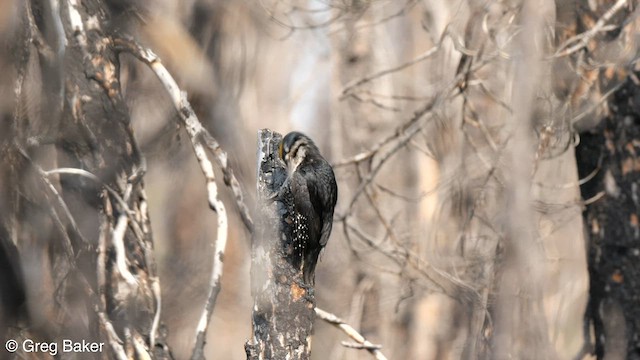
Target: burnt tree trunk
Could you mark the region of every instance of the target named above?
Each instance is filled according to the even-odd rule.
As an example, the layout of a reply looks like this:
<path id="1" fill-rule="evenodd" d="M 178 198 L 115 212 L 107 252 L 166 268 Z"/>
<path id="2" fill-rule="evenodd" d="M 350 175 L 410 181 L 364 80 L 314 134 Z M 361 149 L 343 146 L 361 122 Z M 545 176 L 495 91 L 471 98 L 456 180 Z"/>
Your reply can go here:
<path id="1" fill-rule="evenodd" d="M 97 267 L 97 278 L 88 279 L 96 287 L 98 296 L 102 297 L 102 309 L 113 323 L 129 354 L 140 353 L 142 345 L 149 352 L 153 351 L 157 327 L 154 322 L 158 301 L 153 289 L 157 280 L 152 252 L 153 247 L 143 181 L 144 162 L 133 133 L 128 109 L 121 91 L 119 54 L 115 51 L 111 32 L 112 16 L 100 0 L 68 1 L 62 15 L 67 45 L 64 60 L 65 97 L 58 149 L 58 162 L 60 167 L 84 169 L 98 177 L 98 181 L 74 174 L 60 174 L 60 182 L 63 196 L 72 214 L 81 220 L 80 230 L 88 241 L 75 240 L 76 246 L 84 246 L 92 256 L 84 257 L 83 262 L 88 274 Z M 95 241 L 103 237 L 102 243 Z"/>
<path id="2" fill-rule="evenodd" d="M 583 214 L 587 233 L 589 238 L 588 253 L 590 280 L 590 298 L 586 314 L 586 334 L 588 339 L 589 324 L 592 324 L 595 332 L 595 352 L 598 358 L 625 359 L 640 359 L 640 229 L 639 225 L 640 207 L 640 87 L 637 82 L 637 72 L 616 92 L 609 104 L 611 114 L 600 122 L 596 128 L 581 134 L 577 150 L 580 178 L 585 179 L 593 178 L 585 182 L 581 189 L 583 197 L 588 204 Z"/>
<path id="3" fill-rule="evenodd" d="M 3 290 L 11 285 L 19 296 L 6 300 L 12 305 L 27 298 L 22 308 L 29 311 L 9 334 L 18 340 L 37 337 L 43 341 L 58 342 L 64 340 L 105 342 L 103 353 L 85 354 L 83 358 L 164 358 L 171 357 L 160 330 L 159 287 L 153 254 L 153 241 L 143 180 L 145 166 L 131 126 L 129 112 L 121 90 L 119 55 L 113 44 L 114 18 L 120 14 L 100 0 L 73 0 L 58 2 L 31 0 L 16 6 L 18 22 L 15 39 L 2 38 L 3 46 L 16 54 L 8 61 L 3 53 L 0 63 L 8 62 L 8 80 L 1 83 L 3 94 L 15 94 L 13 108 L 1 106 L 2 115 L 0 197 L 0 257 L 12 256 L 11 277 L 1 281 Z M 23 281 L 20 269 L 30 276 Z"/>
<path id="4" fill-rule="evenodd" d="M 252 291 L 254 299 L 254 305 L 252 317 L 253 338 L 244 345 L 248 360 L 284 359 L 301 360 L 310 358 L 315 302 L 313 289 L 304 284 L 302 270 L 293 265 L 292 258 L 295 239 L 293 224 L 293 197 L 287 186 L 281 190 L 286 179 L 286 170 L 283 162 L 277 158 L 278 143 L 283 137 L 279 134 L 265 129 L 258 132 L 258 169 L 257 178 L 258 206 L 257 217 L 252 246 Z"/>

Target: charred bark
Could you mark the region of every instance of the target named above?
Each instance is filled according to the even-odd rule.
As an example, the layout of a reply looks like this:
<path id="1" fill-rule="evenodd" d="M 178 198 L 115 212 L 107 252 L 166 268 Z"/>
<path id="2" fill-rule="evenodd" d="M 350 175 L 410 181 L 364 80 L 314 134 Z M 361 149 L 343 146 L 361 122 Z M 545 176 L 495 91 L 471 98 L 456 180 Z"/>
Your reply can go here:
<path id="1" fill-rule="evenodd" d="M 632 78 L 637 79 L 637 73 L 630 77 L 614 95 L 609 104 L 611 113 L 593 129 L 582 133 L 576 154 L 581 178 L 589 180 L 581 188 L 583 198 L 588 203 L 583 214 L 587 234 L 589 238 L 588 251 L 590 282 L 590 298 L 585 317 L 586 325 L 592 324 L 595 332 L 595 353 L 599 359 L 606 358 L 640 359 L 640 260 L 640 230 L 638 218 L 640 214 L 640 99 L 640 86 Z M 590 326 L 585 326 L 587 340 Z"/>
<path id="2" fill-rule="evenodd" d="M 282 136 L 269 130 L 260 130 L 258 137 L 258 217 L 255 228 L 252 247 L 252 291 L 254 298 L 254 305 L 252 317 L 253 338 L 244 345 L 248 360 L 284 359 L 295 359 L 304 360 L 310 358 L 315 302 L 313 289 L 304 284 L 302 271 L 293 264 L 293 248 L 295 241 L 293 223 L 293 196 L 286 186 L 281 190 L 286 178 L 286 171 L 283 164 L 277 157 L 277 148 Z"/>
<path id="3" fill-rule="evenodd" d="M 15 96 L 13 107 L 0 105 L 3 121 L 0 138 L 1 166 L 0 222 L 1 257 L 11 257 L 0 283 L 17 295 L 11 298 L 3 296 L 2 313 L 26 304 L 29 311 L 8 335 L 18 340 L 35 337 L 50 342 L 58 342 L 62 339 L 106 343 L 103 354 L 86 354 L 95 358 L 171 357 L 159 328 L 159 287 L 153 255 L 153 243 L 143 181 L 145 166 L 131 127 L 129 111 L 121 91 L 119 54 L 113 43 L 115 13 L 99 0 L 71 0 L 62 2 L 33 0 L 16 7 L 20 19 L 15 38 L 2 38 L 3 46 L 15 51 L 14 59 L 0 59 L 0 64 L 6 65 L 12 89 Z M 28 278 L 24 279 L 21 269 L 27 269 Z M 9 85 L 2 81 L 2 91 Z"/>

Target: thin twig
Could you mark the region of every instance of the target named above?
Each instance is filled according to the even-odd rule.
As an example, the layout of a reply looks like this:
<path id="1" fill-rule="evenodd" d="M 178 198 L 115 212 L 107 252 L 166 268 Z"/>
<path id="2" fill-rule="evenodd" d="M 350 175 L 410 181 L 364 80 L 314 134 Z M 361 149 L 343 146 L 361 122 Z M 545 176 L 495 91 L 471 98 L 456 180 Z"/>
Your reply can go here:
<path id="1" fill-rule="evenodd" d="M 138 284 L 138 282 L 131 272 L 127 264 L 126 253 L 124 242 L 124 238 L 128 224 L 128 216 L 124 212 L 119 215 L 115 228 L 112 233 L 112 241 L 116 255 L 116 267 L 118 271 L 130 287 L 136 288 Z"/>
<path id="2" fill-rule="evenodd" d="M 66 203 L 60 194 L 47 175 L 47 173 L 38 166 L 36 168 L 42 177 L 44 182 L 55 197 L 58 204 L 64 212 L 69 222 L 69 224 L 78 237 L 83 241 L 86 245 L 88 242 L 82 233 L 81 233 L 76 221 Z M 34 167 L 37 164 L 33 163 Z"/>
<path id="3" fill-rule="evenodd" d="M 111 348 L 115 355 L 118 360 L 127 360 L 128 358 L 122 344 L 123 343 L 116 332 L 112 324 L 109 320 L 104 312 L 99 311 L 95 309 L 98 315 L 100 323 L 104 330 L 107 335 L 107 339 Z"/>
<path id="4" fill-rule="evenodd" d="M 359 86 L 381 77 L 392 73 L 397 72 L 416 64 L 427 59 L 435 54 L 440 48 L 440 42 L 438 44 L 417 57 L 409 61 L 396 66 L 373 73 L 366 76 L 360 79 L 357 79 L 347 84 L 343 90 L 342 93 L 341 99 L 351 95 L 353 89 Z"/>
<path id="5" fill-rule="evenodd" d="M 400 108 L 387 105 L 379 101 L 372 97 L 366 98 L 364 98 L 358 94 L 354 93 L 351 93 L 350 96 L 357 101 L 362 103 L 364 104 L 369 103 L 378 108 L 383 110 L 395 112 L 400 112 L 401 110 Z"/>
<path id="6" fill-rule="evenodd" d="M 327 20 L 324 20 L 318 23 L 314 23 L 303 25 L 294 25 L 292 20 L 289 24 L 284 21 L 277 18 L 275 11 L 275 6 L 273 10 L 269 9 L 267 5 L 262 1 L 258 1 L 259 4 L 269 17 L 271 21 L 289 30 L 287 34 L 279 40 L 283 40 L 291 36 L 292 33 L 296 30 L 311 30 L 319 28 L 327 27 L 329 26 L 341 18 L 345 13 L 345 11 L 336 7 L 332 8 L 337 10 L 335 14 L 331 14 L 331 18 Z M 287 19 L 291 20 L 290 11 L 287 11 L 283 13 L 287 18 Z M 291 11 L 295 10 L 292 7 Z M 323 11 L 328 11 L 328 9 Z"/>
<path id="7" fill-rule="evenodd" d="M 96 263 L 97 267 L 96 274 L 97 272 L 97 286 L 99 301 L 98 308 L 99 306 L 100 311 L 106 311 L 106 275 L 107 241 L 109 235 L 112 212 L 111 204 L 108 198 L 106 191 L 102 191 L 104 206 L 104 210 L 101 216 L 101 223 L 99 229 L 97 259 Z"/>
<path id="8" fill-rule="evenodd" d="M 91 288 L 83 273 L 78 271 L 74 253 L 70 239 L 54 209 L 53 214 L 57 224 L 58 224 L 65 240 L 63 244 L 69 263 L 70 269 L 74 270 L 77 275 L 83 289 L 88 298 L 92 301 L 95 313 L 98 317 L 100 324 L 104 330 L 109 344 L 113 351 L 115 357 L 119 360 L 128 360 L 121 342 L 112 324 L 106 315 L 106 301 L 104 298 L 104 270 L 104 265 L 106 248 L 105 241 L 106 233 L 107 228 L 101 227 L 100 236 L 100 250 L 98 254 L 98 283 L 99 292 L 102 296 L 99 297 Z M 66 204 L 55 187 L 49 179 L 49 175 L 53 173 L 65 173 L 65 170 L 74 170 L 72 169 L 58 169 L 48 172 L 43 170 L 27 155 L 25 151 L 18 147 L 22 155 L 26 157 L 39 173 L 50 191 L 57 197 L 60 204 L 67 214 L 69 221 L 75 223 Z M 97 179 L 97 177 L 89 172 L 83 170 L 75 173 L 82 173 L 83 175 Z M 76 225 L 71 227 L 81 236 Z"/>
<path id="9" fill-rule="evenodd" d="M 109 233 L 113 231 L 111 224 L 113 221 L 113 212 L 111 204 L 107 195 L 107 190 L 103 191 L 104 207 L 104 211 L 101 215 L 102 220 L 100 226 L 100 233 L 98 241 L 97 266 L 97 278 L 98 292 L 97 296 L 89 289 L 84 290 L 89 293 L 98 298 L 94 300 L 94 309 L 106 334 L 110 346 L 119 360 L 129 359 L 122 345 L 123 343 L 110 321 L 106 315 L 107 302 L 106 295 L 106 262 Z"/>
<path id="10" fill-rule="evenodd" d="M 372 182 L 376 175 L 389 158 L 391 157 L 411 139 L 416 134 L 420 131 L 420 127 L 417 126 L 403 133 L 403 135 L 391 150 L 382 156 L 380 160 L 376 165 L 361 182 L 355 191 L 348 205 L 347 211 L 350 212 L 356 201 L 368 185 Z M 425 114 L 429 111 L 431 107 L 425 108 L 415 116 L 416 120 L 420 119 Z"/>
<path id="11" fill-rule="evenodd" d="M 145 346 L 145 341 L 143 337 L 136 331 L 132 336 L 134 348 L 135 348 L 137 356 L 138 359 L 145 360 L 152 360 Z"/>
<path id="12" fill-rule="evenodd" d="M 382 346 L 377 344 L 367 345 L 356 343 L 344 341 L 340 343 L 345 347 L 354 349 L 375 350 L 379 350 L 383 347 Z"/>
<path id="13" fill-rule="evenodd" d="M 152 292 L 156 301 L 156 309 L 149 335 L 149 344 L 151 348 L 155 347 L 157 335 L 160 325 L 162 306 L 162 301 L 160 283 L 157 272 L 155 258 L 154 260 L 153 243 L 149 236 L 151 231 L 146 193 L 141 189 L 140 209 L 142 229 L 145 238 L 144 247 L 145 258 L 148 264 L 155 264 L 150 266 L 149 267 L 149 272 Z"/>
<path id="14" fill-rule="evenodd" d="M 384 17 L 380 19 L 375 21 L 356 24 L 351 31 L 357 31 L 377 26 L 384 23 L 406 14 L 419 2 L 415 0 L 408 0 L 399 10 Z M 332 31 L 330 31 L 328 35 L 330 36 L 335 34 L 346 29 L 346 25 L 343 25 L 338 28 Z"/>
<path id="15" fill-rule="evenodd" d="M 442 100 L 446 100 L 455 97 L 461 93 L 454 93 L 458 87 L 461 80 L 466 77 L 466 73 L 473 73 L 482 68 L 498 55 L 493 54 L 486 60 L 477 63 L 464 73 L 460 73 L 441 91 L 439 91 L 437 96 L 431 98 L 423 107 L 416 111 L 412 117 L 401 125 L 396 128 L 394 132 L 367 150 L 349 158 L 341 160 L 332 164 L 333 168 L 349 165 L 356 165 L 373 157 L 379 152 L 381 148 L 402 136 L 406 131 L 428 113 Z"/>
<path id="16" fill-rule="evenodd" d="M 383 147 L 404 134 L 408 129 L 422 118 L 426 114 L 431 111 L 437 101 L 437 97 L 430 100 L 424 107 L 414 113 L 411 119 L 410 119 L 400 126 L 391 134 L 366 151 L 360 153 L 351 157 L 332 164 L 333 167 L 340 167 L 348 165 L 357 164 L 367 160 L 371 158 L 378 153 L 379 150 Z"/>
<path id="17" fill-rule="evenodd" d="M 346 334 L 362 346 L 364 350 L 366 350 L 373 355 L 375 359 L 380 360 L 387 360 L 386 356 L 380 351 L 380 345 L 377 345 L 370 342 L 351 326 L 335 315 L 316 307 L 315 312 L 317 317 L 339 328 Z"/>
<path id="18" fill-rule="evenodd" d="M 90 179 L 94 181 L 105 189 L 118 203 L 122 208 L 122 213 L 130 216 L 130 219 L 134 228 L 139 228 L 135 218 L 131 217 L 132 212 L 127 204 L 126 199 L 130 194 L 131 188 L 126 189 L 125 199 L 116 191 L 111 187 L 98 178 L 96 175 L 86 170 L 77 168 L 56 168 L 50 170 L 44 171 L 44 175 L 48 176 L 56 174 L 68 174 L 81 176 Z"/>
<path id="19" fill-rule="evenodd" d="M 605 24 L 620 10 L 625 6 L 628 0 L 618 0 L 610 9 L 605 12 L 592 28 L 565 41 L 559 48 L 553 56 L 554 57 L 563 57 L 572 54 L 581 49 L 587 46 L 588 43 L 598 32 L 605 31 Z M 570 47 L 569 46 L 577 41 L 578 43 Z"/>
<path id="20" fill-rule="evenodd" d="M 86 170 L 77 168 L 58 168 L 50 170 L 49 170 L 45 172 L 48 177 L 48 175 L 59 174 L 72 174 L 82 176 L 90 179 L 100 184 L 102 184 L 102 182 L 97 176 L 90 172 Z"/>
<path id="21" fill-rule="evenodd" d="M 583 206 L 586 206 L 596 202 L 606 195 L 606 193 L 605 191 L 601 191 L 592 197 L 588 199 L 585 199 L 582 203 Z"/>
<path id="22" fill-rule="evenodd" d="M 587 109 L 582 112 L 571 119 L 570 123 L 575 124 L 583 118 L 588 115 L 595 110 L 604 103 L 605 103 L 607 99 L 624 85 L 624 82 L 621 82 L 615 86 L 608 91 L 604 94 L 602 96 L 599 100 Z"/>

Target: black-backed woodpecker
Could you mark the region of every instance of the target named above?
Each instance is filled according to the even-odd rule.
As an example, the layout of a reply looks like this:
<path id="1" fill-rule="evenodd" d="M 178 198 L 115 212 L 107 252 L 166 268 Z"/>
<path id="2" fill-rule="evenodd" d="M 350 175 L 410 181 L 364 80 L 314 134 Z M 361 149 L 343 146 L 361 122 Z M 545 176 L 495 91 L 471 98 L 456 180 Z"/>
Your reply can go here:
<path id="1" fill-rule="evenodd" d="M 333 215 L 338 193 L 337 185 L 332 167 L 322 156 L 318 148 L 310 138 L 299 132 L 290 132 L 282 140 L 279 145 L 279 156 L 287 164 L 288 180 L 293 197 L 294 209 L 294 232 L 293 257 L 296 264 L 302 267 L 304 283 L 314 285 L 315 269 L 320 253 L 327 243 L 332 229 Z"/>

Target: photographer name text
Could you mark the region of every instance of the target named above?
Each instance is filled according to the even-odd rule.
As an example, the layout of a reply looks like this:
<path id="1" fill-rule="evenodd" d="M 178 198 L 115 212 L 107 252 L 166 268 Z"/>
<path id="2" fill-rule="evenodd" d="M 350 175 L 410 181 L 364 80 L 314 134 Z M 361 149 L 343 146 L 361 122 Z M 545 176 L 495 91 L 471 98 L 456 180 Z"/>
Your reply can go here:
<path id="1" fill-rule="evenodd" d="M 20 350 L 24 353 L 47 353 L 55 357 L 59 352 L 64 353 L 102 353 L 104 346 L 104 342 L 91 342 L 83 340 L 79 341 L 64 339 L 58 342 L 38 342 L 30 339 L 26 339 L 21 342 L 14 340 L 9 340 L 5 343 L 5 347 L 8 352 L 13 353 Z"/>

